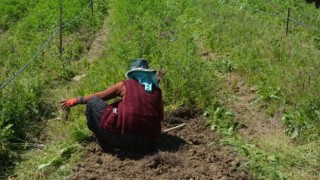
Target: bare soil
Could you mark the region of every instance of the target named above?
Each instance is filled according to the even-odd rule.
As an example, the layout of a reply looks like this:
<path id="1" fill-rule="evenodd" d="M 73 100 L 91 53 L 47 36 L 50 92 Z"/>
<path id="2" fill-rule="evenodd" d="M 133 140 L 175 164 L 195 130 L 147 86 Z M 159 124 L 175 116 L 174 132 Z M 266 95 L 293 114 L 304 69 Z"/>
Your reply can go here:
<path id="1" fill-rule="evenodd" d="M 283 117 L 284 108 L 278 109 L 271 113 L 266 111 L 267 105 L 258 97 L 257 92 L 257 88 L 248 86 L 244 81 L 242 77 L 235 73 L 234 73 L 228 78 L 229 83 L 224 88 L 229 94 L 229 98 L 221 98 L 222 104 L 227 107 L 231 111 L 236 113 L 235 120 L 236 121 L 242 124 L 242 128 L 238 132 L 240 136 L 244 139 L 249 142 L 257 142 L 257 143 L 263 139 L 270 137 L 281 137 L 285 142 L 289 142 L 290 138 L 285 134 L 285 128 L 281 120 L 282 115 Z"/>
<path id="2" fill-rule="evenodd" d="M 136 150 L 122 149 L 115 149 L 104 151 L 94 141 L 88 142 L 83 155 L 84 161 L 75 165 L 70 179 L 84 180 L 113 179 L 117 180 L 126 179 L 186 179 L 190 180 L 203 179 L 252 179 L 242 168 L 244 160 L 230 148 L 226 146 L 219 145 L 220 138 L 218 134 L 206 127 L 207 120 L 200 116 L 201 112 L 193 108 L 183 107 L 173 112 L 167 113 L 163 125 L 163 130 L 184 123 L 187 125 L 182 128 L 171 131 L 161 135 L 159 144 L 153 150 L 147 149 Z"/>
<path id="3" fill-rule="evenodd" d="M 94 138 L 86 144 L 82 162 L 74 165 L 70 179 L 75 180 L 100 180 L 145 179 L 186 179 L 190 180 L 205 179 L 252 179 L 248 173 L 242 169 L 245 160 L 239 155 L 234 152 L 231 147 L 220 145 L 220 138 L 218 134 L 206 127 L 207 119 L 201 116 L 201 112 L 194 108 L 186 107 L 182 107 L 174 111 L 166 113 L 164 121 L 162 124 L 164 130 L 186 122 L 186 126 L 161 135 L 159 143 L 152 149 L 127 149 L 111 148 L 102 150 L 102 148 L 96 143 Z M 106 40 L 108 35 L 107 20 L 106 20 L 101 30 L 96 36 L 88 55 L 88 62 L 92 63 L 95 58 L 103 51 L 103 45 Z M 214 53 L 206 55 L 209 59 L 214 59 Z M 240 103 L 237 113 L 242 113 L 242 107 Z M 248 132 L 249 128 L 245 128 L 245 132 Z"/>

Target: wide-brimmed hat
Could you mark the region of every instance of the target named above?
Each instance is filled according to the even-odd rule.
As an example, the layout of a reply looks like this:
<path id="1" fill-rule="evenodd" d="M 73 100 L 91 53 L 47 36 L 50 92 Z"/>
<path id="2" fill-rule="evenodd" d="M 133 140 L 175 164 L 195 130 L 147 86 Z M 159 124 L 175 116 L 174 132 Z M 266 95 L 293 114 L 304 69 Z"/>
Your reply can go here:
<path id="1" fill-rule="evenodd" d="M 138 71 L 145 72 L 149 72 L 156 73 L 156 70 L 149 69 L 149 66 L 147 60 L 140 58 L 139 59 L 135 59 L 131 61 L 131 65 L 130 70 L 125 73 L 125 75 L 128 79 L 129 74 L 132 72 Z"/>

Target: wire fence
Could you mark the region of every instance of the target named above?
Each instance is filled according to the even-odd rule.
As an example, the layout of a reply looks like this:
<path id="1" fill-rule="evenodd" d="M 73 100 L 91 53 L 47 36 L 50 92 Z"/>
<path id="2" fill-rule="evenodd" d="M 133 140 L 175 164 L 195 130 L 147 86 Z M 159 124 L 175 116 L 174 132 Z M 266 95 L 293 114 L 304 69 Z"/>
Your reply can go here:
<path id="1" fill-rule="evenodd" d="M 9 78 L 0 86 L 0 91 L 4 89 L 7 86 L 13 81 L 23 72 L 29 67 L 32 62 L 34 62 L 41 53 L 56 36 L 59 32 L 62 32 L 63 28 L 64 28 L 70 25 L 76 21 L 83 16 L 86 11 L 89 7 L 92 7 L 93 9 L 93 0 L 90 0 L 83 9 L 76 17 L 64 24 L 60 27 L 55 30 L 52 34 L 43 44 L 33 57 L 24 65 Z M 93 13 L 93 10 L 92 11 Z"/>
<path id="2" fill-rule="evenodd" d="M 20 75 L 32 62 L 36 60 L 36 59 L 40 54 L 48 45 L 52 40 L 60 31 L 61 34 L 62 29 L 70 25 L 82 17 L 89 7 L 91 7 L 92 8 L 91 13 L 93 16 L 93 0 L 90 0 L 89 2 L 77 16 L 54 31 L 51 36 L 47 39 L 35 55 L 23 66 L 9 78 L 5 82 L 1 84 L 0 88 L 0 92 L 2 90 Z M 237 4 L 235 5 L 240 5 L 240 9 L 244 10 L 245 9 L 267 16 L 279 17 L 287 21 L 287 34 L 289 30 L 289 22 L 293 22 L 295 26 L 301 26 L 316 32 L 320 32 L 318 28 L 314 26 L 311 26 L 303 22 L 290 17 L 290 13 L 286 14 L 284 14 L 288 12 L 283 12 L 279 11 L 276 13 L 269 12 L 243 5 L 244 4 Z"/>
<path id="3" fill-rule="evenodd" d="M 312 31 L 316 34 L 319 34 L 319 39 L 320 37 L 320 31 L 318 27 L 309 25 L 303 21 L 293 18 L 291 14 L 290 16 L 290 11 L 292 11 L 292 9 L 288 8 L 288 11 L 286 12 L 283 10 L 276 13 L 274 13 L 263 11 L 259 9 L 250 7 L 244 7 L 247 9 L 251 11 L 256 12 L 262 14 L 266 16 L 278 17 L 284 21 L 286 22 L 286 33 L 285 35 L 287 36 L 294 31 L 291 30 L 290 32 L 290 28 L 292 25 L 293 24 L 295 28 L 299 27 L 300 26 L 306 29 L 307 30 Z M 307 46 L 303 44 L 301 44 L 301 48 L 311 48 L 315 46 Z M 315 59 L 311 59 L 314 64 L 318 64 Z M 316 9 L 315 8 L 315 13 L 316 13 L 320 10 Z M 319 19 L 319 18 L 320 17 L 316 18 Z"/>
<path id="4" fill-rule="evenodd" d="M 287 21 L 287 22 L 289 21 L 293 23 L 294 23 L 295 26 L 301 26 L 305 28 L 309 29 L 316 32 L 320 32 L 318 27 L 312 26 L 311 26 L 302 21 L 296 19 L 289 16 L 291 15 L 287 14 L 287 11 L 279 11 L 276 13 L 269 12 L 247 6 L 240 5 L 240 8 L 243 9 L 251 10 L 251 11 L 259 13 L 263 15 L 268 16 L 279 17 Z M 290 8 L 287 10 L 290 11 Z M 317 11 L 316 8 L 315 11 Z M 237 5 L 239 5 L 238 3 Z"/>

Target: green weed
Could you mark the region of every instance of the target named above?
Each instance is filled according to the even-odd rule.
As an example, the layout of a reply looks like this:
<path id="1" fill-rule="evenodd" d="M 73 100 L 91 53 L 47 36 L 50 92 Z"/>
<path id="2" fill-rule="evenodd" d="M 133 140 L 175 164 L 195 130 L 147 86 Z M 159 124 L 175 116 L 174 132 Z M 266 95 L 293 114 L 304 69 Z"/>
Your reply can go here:
<path id="1" fill-rule="evenodd" d="M 204 111 L 204 116 L 209 117 L 210 121 L 209 119 L 208 124 L 211 129 L 212 130 L 217 131 L 221 134 L 225 136 L 234 136 L 236 132 L 238 128 L 239 130 L 240 125 L 239 123 L 234 121 L 234 117 L 235 115 L 233 112 L 227 111 L 228 110 L 224 107 L 223 107 L 217 103 L 214 103 L 213 105 L 206 109 L 205 113 Z"/>

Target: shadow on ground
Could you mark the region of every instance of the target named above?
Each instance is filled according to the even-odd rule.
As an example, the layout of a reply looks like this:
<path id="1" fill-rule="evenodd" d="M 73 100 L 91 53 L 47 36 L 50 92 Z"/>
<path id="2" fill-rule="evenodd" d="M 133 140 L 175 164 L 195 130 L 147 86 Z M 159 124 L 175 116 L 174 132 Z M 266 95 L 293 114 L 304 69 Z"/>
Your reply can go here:
<path id="1" fill-rule="evenodd" d="M 184 127 L 161 135 L 159 143 L 152 148 L 130 149 L 111 148 L 104 152 L 94 141 L 88 142 L 85 148 L 85 152 L 83 155 L 83 161 L 74 165 L 70 179 L 84 180 L 113 179 L 211 179 L 251 179 L 249 175 L 242 169 L 245 165 L 245 161 L 230 148 L 226 146 L 219 145 L 220 136 L 206 127 L 207 119 L 201 117 L 201 112 L 196 109 L 188 107 L 183 107 L 173 112 L 166 113 L 164 122 L 162 124 L 164 129 L 170 128 L 182 123 L 187 123 Z"/>

